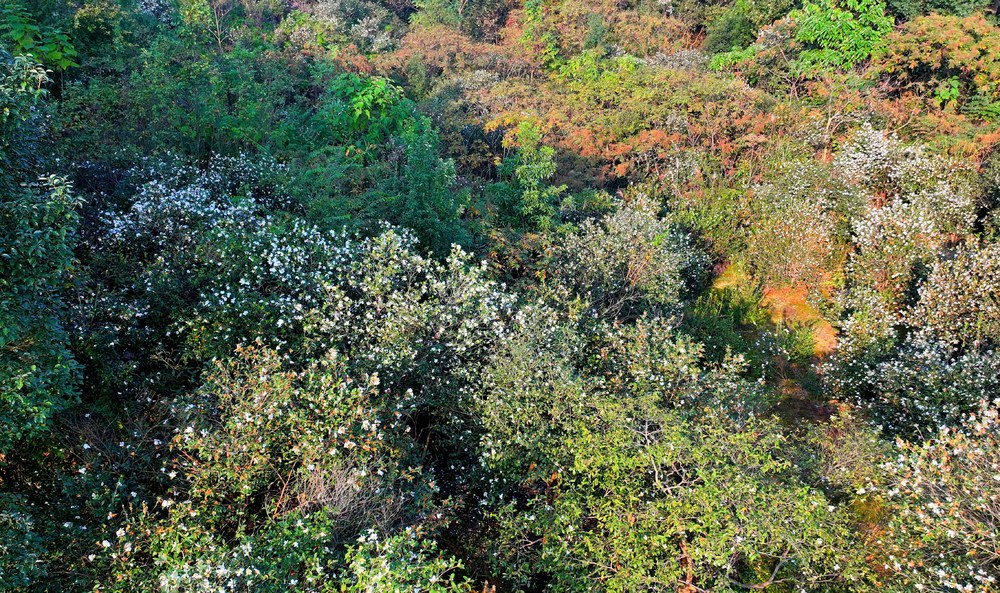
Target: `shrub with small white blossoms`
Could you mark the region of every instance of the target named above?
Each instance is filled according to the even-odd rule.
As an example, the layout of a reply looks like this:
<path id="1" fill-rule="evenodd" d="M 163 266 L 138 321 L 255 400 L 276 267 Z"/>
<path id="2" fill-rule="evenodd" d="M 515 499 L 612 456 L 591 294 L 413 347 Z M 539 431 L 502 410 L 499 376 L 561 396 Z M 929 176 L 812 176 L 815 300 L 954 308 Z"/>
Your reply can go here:
<path id="1" fill-rule="evenodd" d="M 1000 354 L 993 350 L 958 352 L 946 343 L 917 334 L 911 336 L 883 357 L 870 353 L 841 370 L 833 381 L 837 390 L 869 410 L 877 423 L 892 434 L 911 434 L 952 424 L 969 412 L 982 399 L 1000 393 Z"/>
<path id="2" fill-rule="evenodd" d="M 953 428 L 943 428 L 933 439 L 921 444 L 900 443 L 898 456 L 883 465 L 888 477 L 888 489 L 879 495 L 890 511 L 878 536 L 880 553 L 876 558 L 884 571 L 894 574 L 899 580 L 902 590 L 991 592 L 996 590 L 1000 576 L 1000 443 L 1000 400 L 983 401 L 978 409 Z"/>
<path id="3" fill-rule="evenodd" d="M 905 144 L 895 136 L 865 124 L 846 142 L 834 160 L 833 168 L 842 178 L 863 188 L 878 200 L 889 201 L 897 197 L 913 203 L 931 219 L 938 232 L 963 234 L 971 231 L 975 220 L 976 210 L 982 199 L 974 167 L 942 156 L 932 155 L 922 146 Z"/>
<path id="4" fill-rule="evenodd" d="M 452 442 L 450 446 L 465 450 L 468 418 L 467 409 L 473 389 L 479 384 L 483 360 L 508 334 L 509 319 L 515 314 L 514 297 L 490 277 L 485 263 L 473 264 L 471 256 L 456 247 L 443 262 L 417 254 L 415 235 L 404 231 L 390 231 L 356 244 L 354 256 L 339 285 L 327 284 L 324 302 L 307 318 L 306 335 L 309 346 L 337 347 L 357 373 L 377 374 L 384 389 L 398 397 L 396 402 L 402 411 L 419 420 L 417 428 L 437 436 L 430 443 L 436 447 Z"/>
<path id="5" fill-rule="evenodd" d="M 655 204 L 639 195 L 632 204 L 621 204 L 618 210 L 597 222 L 589 220 L 581 224 L 579 230 L 571 234 L 556 248 L 552 262 L 548 269 L 553 285 L 569 293 L 569 297 L 582 299 L 594 315 L 603 318 L 635 319 L 646 313 L 653 315 L 670 315 L 676 313 L 683 298 L 696 288 L 703 279 L 708 265 L 708 257 L 694 246 L 688 236 L 669 221 L 657 217 Z"/>
<path id="6" fill-rule="evenodd" d="M 439 593 L 472 591 L 471 583 L 467 579 L 458 577 L 456 572 L 463 568 L 461 562 L 441 551 L 432 540 L 423 539 L 417 530 L 409 528 L 401 533 L 384 538 L 372 531 L 358 538 L 357 544 L 349 549 L 346 559 L 347 566 L 341 574 L 341 591 L 345 593 L 369 593 L 374 592 L 397 593 Z"/>
<path id="7" fill-rule="evenodd" d="M 906 315 L 908 324 L 956 349 L 977 351 L 1000 346 L 1000 244 L 990 243 L 982 245 L 967 243 L 935 261 L 926 280 L 919 288 L 919 302 Z"/>
<path id="8" fill-rule="evenodd" d="M 840 396 L 858 401 L 874 412 L 878 422 L 891 433 L 905 433 L 951 425 L 971 411 L 981 399 L 989 399 L 1000 387 L 1000 304 L 1000 252 L 995 244 L 980 245 L 971 242 L 942 255 L 931 264 L 927 279 L 919 285 L 917 302 L 864 329 L 866 335 L 849 334 L 830 375 L 830 384 Z M 857 312 L 850 322 L 859 324 L 863 318 Z M 847 325 L 848 331 L 857 332 L 857 325 Z"/>
<path id="9" fill-rule="evenodd" d="M 839 231 L 859 207 L 860 194 L 853 188 L 832 176 L 827 167 L 811 162 L 789 163 L 774 181 L 754 187 L 752 203 L 754 210 L 748 231 L 746 250 L 736 256 L 743 261 L 756 280 L 766 286 L 804 285 L 814 289 L 822 282 L 826 270 L 830 269 L 833 262 Z"/>
<path id="10" fill-rule="evenodd" d="M 904 145 L 899 139 L 865 125 L 845 145 L 833 163 L 838 175 L 871 195 L 870 204 L 851 221 L 852 243 L 844 271 L 844 288 L 836 298 L 844 313 L 838 351 L 826 377 L 839 398 L 859 402 L 873 411 L 881 427 L 895 434 L 914 433 L 954 422 L 997 387 L 998 356 L 991 350 L 1000 326 L 997 320 L 996 247 L 980 246 L 974 234 L 983 195 L 971 169 L 943 157 L 933 157 L 923 147 Z"/>
<path id="11" fill-rule="evenodd" d="M 374 376 L 356 382 L 345 374 L 344 363 L 334 352 L 300 370 L 273 351 L 257 347 L 239 349 L 234 358 L 217 364 L 198 391 L 175 402 L 170 423 L 176 427 L 168 466 L 172 485 L 155 507 L 133 508 L 121 538 L 107 550 L 122 590 L 141 590 L 156 586 L 165 591 L 253 590 L 284 591 L 298 587 L 315 591 L 345 565 L 345 547 L 368 528 L 388 533 L 430 514 L 436 487 L 421 465 L 419 447 L 411 437 L 404 415 L 388 406 Z"/>
<path id="12" fill-rule="evenodd" d="M 330 28 L 335 35 L 355 43 L 359 47 L 368 52 L 376 52 L 388 50 L 395 42 L 400 31 L 404 31 L 405 27 L 394 14 L 385 8 L 382 3 L 365 0 L 318 0 L 311 8 L 312 14 Z"/>
<path id="13" fill-rule="evenodd" d="M 849 257 L 845 273 L 845 289 L 841 296 L 841 306 L 851 313 L 846 326 L 845 337 L 849 347 L 862 348 L 872 322 L 874 335 L 882 333 L 885 323 L 895 324 L 894 316 L 912 300 L 914 287 L 924 270 L 948 242 L 972 232 L 981 198 L 968 169 L 943 158 L 929 156 L 920 146 L 907 146 L 894 137 L 865 125 L 843 148 L 834 162 L 834 169 L 846 180 L 857 185 L 871 195 L 871 204 L 851 221 L 853 250 Z"/>
<path id="14" fill-rule="evenodd" d="M 127 524 L 136 537 L 109 550 L 126 589 L 155 582 L 165 590 L 289 587 L 290 578 L 306 587 L 342 564 L 346 541 L 369 526 L 385 534 L 432 516 L 438 486 L 427 463 L 427 447 L 458 464 L 467 464 L 473 435 L 465 408 L 482 369 L 478 363 L 502 340 L 514 308 L 514 298 L 488 277 L 488 269 L 457 248 L 442 262 L 419 254 L 414 233 L 388 228 L 368 239 L 322 230 L 281 207 L 293 205 L 269 191 L 258 201 L 262 179 L 238 162 L 194 168 L 151 165 L 152 181 L 140 183 L 135 198 L 124 211 L 106 213 L 104 231 L 91 246 L 93 259 L 106 267 L 131 266 L 127 281 L 102 288 L 137 311 L 129 316 L 125 306 L 100 312 L 124 337 L 151 335 L 155 350 L 199 366 L 213 361 L 200 389 L 175 401 L 166 424 L 176 431 L 167 477 L 172 481 L 162 499 Z M 307 536 L 296 531 L 291 516 L 321 527 Z M 220 540 L 218 533 L 242 533 L 235 540 Z M 171 180 L 158 175 L 159 169 L 177 171 Z M 277 537 L 285 529 L 298 535 Z"/>
<path id="15" fill-rule="evenodd" d="M 79 300 L 78 318 L 89 320 L 85 329 L 96 334 L 95 341 L 121 341 L 125 351 L 173 350 L 171 356 L 205 359 L 226 354 L 236 345 L 266 336 L 274 346 L 295 339 L 305 311 L 321 302 L 325 284 L 335 280 L 350 259 L 350 240 L 340 232 L 324 231 L 279 208 L 296 206 L 278 192 L 276 179 L 283 169 L 271 161 L 241 157 L 218 157 L 202 168 L 175 162 L 153 162 L 130 173 L 138 190 L 124 209 L 105 210 L 101 230 L 87 246 L 93 281 Z"/>

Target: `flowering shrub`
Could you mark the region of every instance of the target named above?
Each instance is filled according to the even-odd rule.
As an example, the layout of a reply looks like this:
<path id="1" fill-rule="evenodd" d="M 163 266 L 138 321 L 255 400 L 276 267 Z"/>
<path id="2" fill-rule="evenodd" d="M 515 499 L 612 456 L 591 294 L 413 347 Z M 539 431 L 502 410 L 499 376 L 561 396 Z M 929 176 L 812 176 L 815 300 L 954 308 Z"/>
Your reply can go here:
<path id="1" fill-rule="evenodd" d="M 852 340 L 841 354 L 843 369 L 834 375 L 833 384 L 844 393 L 860 397 L 865 404 L 873 407 L 884 426 L 894 432 L 950 425 L 971 411 L 978 401 L 991 396 L 1000 386 L 1000 357 L 995 348 L 1000 331 L 997 326 L 996 248 L 993 244 L 982 247 L 968 245 L 959 247 L 953 255 L 933 261 L 927 279 L 920 284 L 917 302 L 880 320 L 855 315 L 846 329 Z M 869 309 L 884 312 L 886 303 L 882 301 Z M 864 348 L 857 336 L 864 336 Z"/>
<path id="2" fill-rule="evenodd" d="M 894 511 L 888 516 L 886 531 L 879 539 L 883 569 L 899 576 L 903 586 L 910 590 L 969 591 L 993 591 L 1000 576 L 1000 556 L 997 551 L 997 530 L 1000 520 L 995 499 L 998 472 L 997 457 L 1000 447 L 997 400 L 990 402 L 984 400 L 978 409 L 953 428 L 945 428 L 924 444 L 902 444 L 897 458 L 887 461 L 883 467 L 889 477 L 889 489 L 881 494 Z"/>
<path id="3" fill-rule="evenodd" d="M 93 247 L 112 266 L 127 258 L 135 283 L 118 289 L 127 306 L 97 313 L 124 341 L 144 339 L 156 350 L 179 348 L 179 354 L 191 363 L 227 357 L 237 345 L 260 341 L 283 352 L 320 354 L 334 348 L 343 351 L 352 368 L 364 374 L 378 373 L 394 392 L 405 398 L 408 413 L 432 413 L 438 422 L 451 422 L 448 410 L 459 408 L 476 377 L 476 361 L 501 337 L 514 300 L 488 277 L 485 265 L 473 265 L 469 255 L 456 248 L 443 262 L 417 254 L 417 240 L 411 232 L 389 229 L 369 239 L 319 229 L 288 213 L 265 208 L 264 203 L 286 203 L 277 198 L 255 199 L 259 179 L 241 163 L 225 183 L 209 171 L 196 173 L 192 181 L 184 181 L 184 169 L 178 170 L 179 188 L 156 181 L 141 185 L 135 201 L 124 213 L 107 212 L 104 230 Z"/>
<path id="4" fill-rule="evenodd" d="M 195 397 L 176 403 L 177 447 L 188 454 L 177 460 L 189 486 L 188 495 L 204 504 L 222 503 L 220 520 L 236 520 L 252 498 L 264 497 L 259 502 L 269 517 L 322 507 L 348 530 L 357 524 L 385 526 L 396 520 L 395 497 L 373 497 L 373 491 L 392 487 L 394 481 L 409 481 L 420 473 L 404 436 L 408 431 L 399 411 L 387 411 L 384 398 L 377 393 L 378 378 L 373 375 L 366 384 L 356 385 L 344 375 L 343 363 L 333 353 L 298 372 L 289 371 L 274 352 L 239 350 L 234 361 L 220 366 L 208 377 Z M 405 496 L 420 507 L 418 489 L 413 488 Z M 363 504 L 367 497 L 371 504 L 389 504 L 389 509 Z"/>
<path id="5" fill-rule="evenodd" d="M 825 271 L 832 267 L 839 229 L 856 209 L 860 196 L 848 186 L 831 178 L 830 173 L 818 165 L 803 163 L 788 166 L 774 182 L 754 187 L 752 202 L 754 209 L 745 249 L 738 257 L 744 261 L 756 280 L 766 286 L 804 285 L 814 288 L 820 284 Z"/>
<path id="6" fill-rule="evenodd" d="M 838 353 L 827 379 L 841 398 L 863 403 L 889 433 L 911 435 L 955 422 L 997 387 L 998 358 L 992 349 L 998 329 L 995 322 L 994 249 L 969 238 L 964 245 L 949 247 L 960 239 L 974 234 L 983 200 L 970 172 L 947 159 L 930 157 L 920 146 L 909 146 L 866 125 L 847 142 L 833 164 L 841 177 L 872 198 L 849 218 L 852 244 L 844 272 L 844 288 L 837 298 L 845 313 Z"/>
<path id="7" fill-rule="evenodd" d="M 909 325 L 919 328 L 922 334 L 932 336 L 956 350 L 977 351 L 1000 346 L 1000 245 L 991 243 L 980 246 L 967 244 L 956 249 L 954 253 L 935 262 L 926 280 L 920 286 L 918 303 L 907 315 Z"/>
<path id="8" fill-rule="evenodd" d="M 884 353 L 874 348 L 858 359 L 849 361 L 833 381 L 836 389 L 859 402 L 873 413 L 875 420 L 891 433 L 909 434 L 952 424 L 969 412 L 979 400 L 995 393 L 1000 387 L 1000 355 L 994 351 L 978 351 L 959 352 L 947 343 L 915 335 Z"/>
<path id="9" fill-rule="evenodd" d="M 399 35 L 398 31 L 405 30 L 402 23 L 381 3 L 362 0 L 320 0 L 311 7 L 312 14 L 326 24 L 336 36 L 354 43 L 360 48 L 369 52 L 378 52 L 391 48 Z"/>
<path id="10" fill-rule="evenodd" d="M 974 175 L 969 167 L 942 156 L 931 156 L 923 146 L 905 144 L 896 137 L 875 129 L 869 125 L 864 125 L 847 141 L 834 161 L 834 168 L 845 179 L 871 192 L 875 208 L 889 205 L 895 197 L 911 204 L 934 223 L 936 233 L 968 234 L 972 231 L 979 200 L 978 189 L 974 182 Z"/>
<path id="11" fill-rule="evenodd" d="M 476 364 L 502 335 L 514 301 L 457 247 L 443 262 L 417 254 L 414 234 L 390 229 L 368 239 L 319 229 L 280 207 L 297 208 L 270 184 L 275 165 L 242 159 L 217 159 L 204 168 L 156 164 L 136 173 L 136 194 L 124 210 L 107 209 L 89 247 L 96 264 L 131 267 L 133 283 L 107 286 L 117 307 L 100 313 L 131 348 L 146 338 L 157 351 L 179 355 L 196 369 L 209 360 L 218 360 L 195 393 L 177 398 L 166 424 L 176 429 L 172 461 L 163 467 L 171 482 L 152 508 L 135 504 L 123 532 L 91 565 L 109 564 L 124 591 L 156 585 L 166 590 L 310 587 L 349 565 L 344 584 L 400 581 L 461 588 L 451 560 L 435 551 L 427 534 L 392 543 L 426 558 L 426 567 L 400 564 L 392 548 L 347 552 L 347 544 L 365 529 L 388 535 L 405 525 L 418 525 L 433 514 L 437 488 L 418 442 L 451 457 L 452 465 L 466 464 L 472 442 L 468 414 L 462 414 L 480 371 Z M 219 533 L 241 533 L 236 539 L 221 539 Z"/>
<path id="12" fill-rule="evenodd" d="M 243 159 L 217 159 L 208 169 L 154 164 L 153 180 L 141 182 L 131 203 L 122 211 L 110 209 L 103 214 L 103 224 L 91 247 L 100 264 L 124 274 L 133 281 L 117 288 L 124 306 L 113 323 L 120 328 L 133 325 L 135 337 L 146 335 L 154 348 L 180 340 L 186 341 L 184 356 L 205 358 L 228 353 L 236 343 L 250 343 L 257 337 L 269 335 L 274 346 L 292 338 L 303 317 L 303 309 L 318 305 L 324 293 L 323 284 L 344 270 L 349 257 L 348 240 L 341 234 L 322 230 L 268 207 L 293 203 L 276 195 L 268 177 L 274 173 L 274 165 Z"/>
<path id="13" fill-rule="evenodd" d="M 603 318 L 633 319 L 647 313 L 654 315 L 668 315 L 675 312 L 683 296 L 697 287 L 707 265 L 707 257 L 693 246 L 687 236 L 668 221 L 658 218 L 652 204 L 640 197 L 634 204 L 622 205 L 617 211 L 598 222 L 588 220 L 581 224 L 579 230 L 569 235 L 555 250 L 551 281 L 585 302 L 594 314 Z"/>
<path id="14" fill-rule="evenodd" d="M 456 571 L 462 568 L 461 563 L 438 551 L 436 543 L 421 538 L 416 530 L 408 529 L 402 533 L 384 540 L 376 538 L 372 532 L 358 539 L 359 544 L 349 550 L 346 559 L 348 566 L 343 573 L 342 591 L 354 593 L 366 593 L 372 591 L 384 591 L 388 593 L 400 593 L 416 591 L 431 593 L 442 593 L 450 591 L 471 591 L 468 581 L 456 577 Z"/>
<path id="15" fill-rule="evenodd" d="M 171 422 L 175 428 L 172 461 L 164 466 L 173 485 L 154 508 L 137 508 L 106 553 L 130 588 L 151 582 L 166 590 L 242 590 L 259 586 L 272 591 L 317 586 L 344 566 L 344 546 L 371 529 L 370 540 L 428 514 L 435 486 L 421 467 L 418 450 L 403 415 L 379 392 L 377 375 L 356 383 L 344 374 L 344 363 L 333 353 L 298 370 L 274 352 L 257 347 L 238 350 L 233 360 L 216 365 L 197 392 L 174 403 Z M 346 559 L 353 578 L 377 579 L 376 567 L 369 567 L 356 555 Z M 439 559 L 412 578 L 425 574 L 432 584 L 448 564 Z M 221 532 L 241 534 L 232 541 L 218 537 Z M 380 559 L 393 562 L 390 549 Z M 423 545 L 409 541 L 414 551 Z"/>
<path id="16" fill-rule="evenodd" d="M 994 402 L 968 420 L 977 403 L 1000 393 L 1000 225 L 995 92 L 991 25 L 980 19 L 917 19 L 893 32 L 882 0 L 810 0 L 789 15 L 791 0 L 85 0 L 0 1 L 0 36 L 19 52 L 33 52 L 57 68 L 51 79 L 30 59 L 0 53 L 0 589 L 22 591 L 309 592 L 530 591 L 889 591 L 996 589 Z M 982 0 L 885 0 L 961 13 Z"/>
<path id="17" fill-rule="evenodd" d="M 846 180 L 858 184 L 873 195 L 870 206 L 854 216 L 850 222 L 854 249 L 847 262 L 845 291 L 841 295 L 843 305 L 851 314 L 845 325 L 844 350 L 849 352 L 865 345 L 870 338 L 886 337 L 890 327 L 898 323 L 904 307 L 913 301 L 915 285 L 950 237 L 971 233 L 974 227 L 979 200 L 977 189 L 967 181 L 967 172 L 944 159 L 928 157 L 919 147 L 909 147 L 866 126 L 857 133 L 836 158 L 835 167 Z"/>

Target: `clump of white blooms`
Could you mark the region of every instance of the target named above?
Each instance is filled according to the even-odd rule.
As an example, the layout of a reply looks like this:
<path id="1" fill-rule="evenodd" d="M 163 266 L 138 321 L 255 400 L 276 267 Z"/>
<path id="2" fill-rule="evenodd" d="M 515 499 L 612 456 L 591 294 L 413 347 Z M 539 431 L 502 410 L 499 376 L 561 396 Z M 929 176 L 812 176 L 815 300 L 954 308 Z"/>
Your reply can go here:
<path id="1" fill-rule="evenodd" d="M 899 457 L 884 463 L 890 489 L 883 494 L 892 511 L 886 531 L 878 538 L 884 552 L 882 569 L 896 573 L 913 590 L 994 592 L 1000 577 L 1000 506 L 998 502 L 1000 481 L 1000 400 L 983 401 L 975 412 L 968 414 L 955 428 L 944 428 L 933 439 L 921 444 L 900 443 Z"/>
<path id="2" fill-rule="evenodd" d="M 864 325 L 864 348 L 859 348 L 859 339 L 849 343 L 852 349 L 841 352 L 842 369 L 831 376 L 831 384 L 844 395 L 860 397 L 864 405 L 872 407 L 885 427 L 893 432 L 950 425 L 972 409 L 978 401 L 992 397 L 1000 387 L 1000 353 L 996 349 L 1000 340 L 1000 259 L 997 245 L 969 243 L 941 256 L 932 263 L 926 280 L 920 284 L 915 304 L 887 314 L 881 321 L 872 314 L 887 311 L 883 302 L 867 308 L 867 317 L 856 314 L 849 322 Z M 857 331 L 857 325 L 845 325 L 846 332 Z M 883 298 L 879 292 L 871 291 L 872 298 Z"/>
<path id="3" fill-rule="evenodd" d="M 168 0 L 138 0 L 137 7 L 140 12 L 155 18 L 161 22 L 168 25 L 173 23 L 173 4 Z"/>
<path id="4" fill-rule="evenodd" d="M 812 288 L 818 286 L 834 255 L 836 234 L 843 215 L 854 210 L 859 197 L 855 189 L 831 177 L 825 167 L 810 161 L 789 164 L 774 181 L 753 187 L 754 215 L 748 233 L 746 251 L 740 255 L 753 272 L 755 278 L 769 286 L 804 285 Z"/>
<path id="5" fill-rule="evenodd" d="M 838 387 L 848 393 L 864 394 L 863 405 L 871 410 L 876 420 L 892 432 L 931 428 L 952 424 L 962 417 L 982 399 L 991 397 L 1000 391 L 1000 354 L 994 351 L 974 351 L 958 352 L 944 342 L 932 340 L 920 334 L 911 336 L 886 355 L 861 362 L 851 367 L 851 372 L 838 377 Z"/>
<path id="6" fill-rule="evenodd" d="M 650 57 L 644 58 L 641 62 L 653 66 L 676 70 L 704 71 L 707 67 L 710 60 L 710 55 L 703 51 L 698 49 L 681 49 L 670 53 L 658 53 Z"/>
<path id="7" fill-rule="evenodd" d="M 267 179 L 281 173 L 280 165 L 243 158 L 216 157 L 206 169 L 176 163 L 151 165 L 147 170 L 133 171 L 133 177 L 154 176 L 139 185 L 133 202 L 123 211 L 107 211 L 103 216 L 105 228 L 95 248 L 144 264 L 134 272 L 135 289 L 146 293 L 146 309 L 165 307 L 159 295 L 176 294 L 180 286 L 187 286 L 192 298 L 181 304 L 187 308 L 188 315 L 174 314 L 176 321 L 169 333 L 187 338 L 196 351 L 266 335 L 282 335 L 282 329 L 300 325 L 305 311 L 316 307 L 325 295 L 324 285 L 337 280 L 344 274 L 353 252 L 352 241 L 341 232 L 325 231 L 273 208 L 281 204 L 292 205 L 292 201 L 277 195 Z M 279 330 L 265 333 L 264 328 Z"/>
<path id="8" fill-rule="evenodd" d="M 905 315 L 908 326 L 921 328 L 921 332 L 945 343 L 952 348 L 978 351 L 1000 345 L 1000 245 L 994 243 L 985 245 L 967 244 L 959 247 L 934 263 L 928 276 L 919 289 L 919 302 Z"/>
<path id="9" fill-rule="evenodd" d="M 551 270 L 553 282 L 573 295 L 587 301 L 595 315 L 604 318 L 633 318 L 645 313 L 668 315 L 675 311 L 686 292 L 694 288 L 707 267 L 708 257 L 692 245 L 689 237 L 667 220 L 657 217 L 653 204 L 640 195 L 631 204 L 622 204 L 618 210 L 599 222 L 586 221 L 558 247 Z"/>
<path id="10" fill-rule="evenodd" d="M 1000 335 L 1000 291 L 997 247 L 960 239 L 972 234 L 980 198 L 969 179 L 968 171 L 943 158 L 931 158 L 919 147 L 905 146 L 897 139 L 866 126 L 846 145 L 834 164 L 840 175 L 871 193 L 870 205 L 851 224 L 854 249 L 849 255 L 845 271 L 845 289 L 839 294 L 839 304 L 848 315 L 841 326 L 839 351 L 828 380 L 839 396 L 858 401 L 873 410 L 884 428 L 894 433 L 918 431 L 952 424 L 1000 387 L 1000 358 L 993 349 Z"/>
<path id="11" fill-rule="evenodd" d="M 312 12 L 338 35 L 350 40 L 366 51 L 376 53 L 390 49 L 394 42 L 392 14 L 381 4 L 364 0 L 320 0 L 312 6 Z"/>
<path id="12" fill-rule="evenodd" d="M 868 208 L 851 222 L 854 247 L 847 265 L 847 288 L 842 295 L 842 306 L 858 317 L 848 321 L 844 348 L 864 347 L 869 321 L 875 319 L 876 329 L 898 316 L 918 275 L 920 266 L 929 264 L 943 247 L 955 237 L 971 232 L 976 219 L 979 196 L 969 180 L 968 170 L 942 158 L 928 156 L 921 147 L 907 146 L 894 137 L 865 126 L 848 142 L 835 161 L 834 168 L 843 178 L 864 188 L 872 196 Z"/>
<path id="13" fill-rule="evenodd" d="M 833 164 L 834 170 L 844 179 L 867 189 L 873 196 L 873 207 L 879 208 L 897 198 L 901 198 L 916 205 L 933 220 L 938 232 L 961 233 L 970 231 L 975 219 L 975 210 L 979 196 L 974 184 L 974 171 L 968 164 L 961 164 L 944 157 L 931 155 L 920 145 L 905 145 L 896 137 L 866 124 L 859 129 L 840 151 Z"/>

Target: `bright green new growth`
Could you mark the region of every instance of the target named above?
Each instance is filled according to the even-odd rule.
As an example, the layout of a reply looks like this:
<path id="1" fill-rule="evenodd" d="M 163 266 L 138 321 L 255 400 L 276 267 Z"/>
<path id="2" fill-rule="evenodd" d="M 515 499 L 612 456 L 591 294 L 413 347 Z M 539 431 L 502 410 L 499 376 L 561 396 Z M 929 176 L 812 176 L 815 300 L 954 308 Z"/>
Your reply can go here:
<path id="1" fill-rule="evenodd" d="M 885 14 L 885 4 L 880 0 L 821 0 L 817 2 L 807 1 L 801 9 L 789 13 L 788 17 L 797 23 L 796 39 L 807 46 L 798 56 L 798 67 L 804 74 L 815 75 L 826 69 L 850 69 L 865 61 L 881 48 L 885 38 L 892 29 L 893 18 Z"/>

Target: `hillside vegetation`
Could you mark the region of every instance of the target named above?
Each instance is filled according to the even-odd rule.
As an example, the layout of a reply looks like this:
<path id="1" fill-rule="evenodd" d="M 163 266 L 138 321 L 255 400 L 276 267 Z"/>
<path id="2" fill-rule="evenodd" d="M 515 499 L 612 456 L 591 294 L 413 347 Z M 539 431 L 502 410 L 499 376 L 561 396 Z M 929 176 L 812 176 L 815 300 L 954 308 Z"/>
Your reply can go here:
<path id="1" fill-rule="evenodd" d="M 0 0 L 0 592 L 476 592 L 999 591 L 1000 561 L 1000 2 L 984 0 Z"/>

